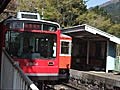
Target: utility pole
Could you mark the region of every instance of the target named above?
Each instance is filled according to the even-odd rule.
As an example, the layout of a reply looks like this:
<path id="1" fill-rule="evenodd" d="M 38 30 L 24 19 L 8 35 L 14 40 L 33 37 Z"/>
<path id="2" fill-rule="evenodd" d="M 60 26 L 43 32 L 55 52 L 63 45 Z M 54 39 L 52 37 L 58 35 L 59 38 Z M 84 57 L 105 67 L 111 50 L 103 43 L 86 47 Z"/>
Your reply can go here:
<path id="1" fill-rule="evenodd" d="M 42 15 L 41 19 L 44 19 L 44 7 L 45 3 L 44 5 L 44 0 L 42 0 L 42 11 L 41 15 Z"/>
<path id="2" fill-rule="evenodd" d="M 42 14 L 42 19 L 44 19 L 44 8 L 42 6 L 42 11 L 41 16 Z"/>

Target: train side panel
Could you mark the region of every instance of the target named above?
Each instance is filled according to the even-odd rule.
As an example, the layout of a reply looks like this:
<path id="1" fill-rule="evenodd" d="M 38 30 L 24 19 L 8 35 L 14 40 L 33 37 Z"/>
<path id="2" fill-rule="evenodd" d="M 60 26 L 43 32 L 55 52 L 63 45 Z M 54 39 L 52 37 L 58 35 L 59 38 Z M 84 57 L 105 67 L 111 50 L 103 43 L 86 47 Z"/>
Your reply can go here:
<path id="1" fill-rule="evenodd" d="M 69 65 L 68 68 L 72 67 L 71 66 L 71 56 L 65 56 L 67 55 L 63 56 L 60 56 L 59 65 L 60 68 L 67 68 L 67 65 Z"/>
<path id="2" fill-rule="evenodd" d="M 71 66 L 71 48 L 72 44 L 71 46 L 72 40 L 73 39 L 69 36 L 62 34 L 61 33 L 60 42 L 60 53 L 59 66 L 59 75 L 60 79 L 68 79 L 69 77 L 69 70 Z"/>

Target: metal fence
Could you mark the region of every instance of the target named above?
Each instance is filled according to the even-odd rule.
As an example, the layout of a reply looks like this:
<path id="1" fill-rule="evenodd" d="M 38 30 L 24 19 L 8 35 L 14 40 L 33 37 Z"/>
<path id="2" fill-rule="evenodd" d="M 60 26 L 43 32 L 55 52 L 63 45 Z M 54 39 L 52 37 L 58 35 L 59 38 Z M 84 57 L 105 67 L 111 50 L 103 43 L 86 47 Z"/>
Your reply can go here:
<path id="1" fill-rule="evenodd" d="M 2 54 L 2 58 L 1 69 L 1 78 L 0 78 L 1 80 L 0 85 L 1 83 L 0 89 L 3 90 L 39 90 L 33 83 L 23 72 L 19 66 L 18 63 L 17 63 L 14 61 L 13 60 L 3 48 Z"/>

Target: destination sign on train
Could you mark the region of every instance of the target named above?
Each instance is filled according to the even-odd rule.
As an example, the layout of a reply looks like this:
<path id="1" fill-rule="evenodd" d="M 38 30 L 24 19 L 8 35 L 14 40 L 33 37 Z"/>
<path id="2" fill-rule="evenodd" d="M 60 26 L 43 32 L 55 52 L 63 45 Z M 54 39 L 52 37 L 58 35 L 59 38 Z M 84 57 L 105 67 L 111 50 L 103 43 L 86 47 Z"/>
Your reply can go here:
<path id="1" fill-rule="evenodd" d="M 35 19 L 37 19 L 37 15 L 24 14 L 22 14 L 22 18 Z"/>

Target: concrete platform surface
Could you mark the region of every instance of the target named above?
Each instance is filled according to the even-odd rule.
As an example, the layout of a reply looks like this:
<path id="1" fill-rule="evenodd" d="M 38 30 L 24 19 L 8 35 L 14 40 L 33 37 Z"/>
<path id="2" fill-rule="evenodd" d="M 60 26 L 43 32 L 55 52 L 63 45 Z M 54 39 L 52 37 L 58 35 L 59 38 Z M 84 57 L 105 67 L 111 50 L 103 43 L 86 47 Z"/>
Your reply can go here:
<path id="1" fill-rule="evenodd" d="M 120 87 L 120 75 L 116 73 L 107 73 L 99 71 L 80 71 L 71 69 L 70 72 L 70 76 L 75 78 L 78 79 L 88 81 L 92 81 L 98 83 L 103 83 L 107 85 L 111 85 L 116 87 Z"/>

